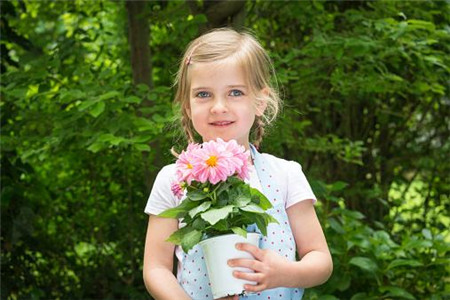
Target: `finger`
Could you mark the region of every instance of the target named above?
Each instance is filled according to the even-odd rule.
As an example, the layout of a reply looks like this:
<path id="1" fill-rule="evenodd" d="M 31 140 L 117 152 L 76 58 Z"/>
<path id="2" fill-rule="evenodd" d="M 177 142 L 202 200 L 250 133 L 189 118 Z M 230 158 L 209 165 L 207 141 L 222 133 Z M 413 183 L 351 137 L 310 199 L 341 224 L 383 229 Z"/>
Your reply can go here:
<path id="1" fill-rule="evenodd" d="M 236 259 L 232 259 L 228 260 L 228 265 L 231 267 L 241 267 L 250 269 L 256 271 L 254 272 L 258 272 L 262 271 L 263 265 L 260 261 L 253 259 L 238 258 Z"/>
<path id="2" fill-rule="evenodd" d="M 264 251 L 259 248 L 251 244 L 247 243 L 237 243 L 236 246 L 237 249 L 241 251 L 245 251 L 248 252 L 253 255 L 253 257 L 259 260 L 262 260 L 263 255 Z"/>
<path id="3" fill-rule="evenodd" d="M 235 271 L 233 272 L 233 276 L 239 279 L 241 279 L 256 282 L 254 283 L 261 282 L 263 279 L 263 274 L 259 273 Z"/>
<path id="4" fill-rule="evenodd" d="M 247 292 L 260 292 L 265 290 L 266 288 L 266 286 L 261 284 L 253 285 L 250 284 L 246 284 L 245 283 L 244 288 Z"/>

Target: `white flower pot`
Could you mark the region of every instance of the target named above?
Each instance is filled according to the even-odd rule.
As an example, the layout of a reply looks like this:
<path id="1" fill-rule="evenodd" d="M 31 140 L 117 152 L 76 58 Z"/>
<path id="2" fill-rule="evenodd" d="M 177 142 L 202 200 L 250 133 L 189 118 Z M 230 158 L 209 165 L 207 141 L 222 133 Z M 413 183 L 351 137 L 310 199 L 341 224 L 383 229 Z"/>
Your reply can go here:
<path id="1" fill-rule="evenodd" d="M 255 284 L 255 282 L 248 281 L 236 278 L 232 275 L 233 271 L 252 272 L 254 271 L 247 268 L 238 267 L 234 268 L 230 267 L 227 263 L 229 259 L 238 258 L 248 258 L 253 259 L 253 256 L 249 252 L 237 250 L 235 246 L 236 243 L 249 243 L 258 247 L 260 234 L 258 233 L 247 233 L 247 239 L 237 234 L 231 234 L 210 238 L 201 242 L 200 243 L 204 254 L 209 278 L 214 299 L 244 293 L 244 284 Z"/>

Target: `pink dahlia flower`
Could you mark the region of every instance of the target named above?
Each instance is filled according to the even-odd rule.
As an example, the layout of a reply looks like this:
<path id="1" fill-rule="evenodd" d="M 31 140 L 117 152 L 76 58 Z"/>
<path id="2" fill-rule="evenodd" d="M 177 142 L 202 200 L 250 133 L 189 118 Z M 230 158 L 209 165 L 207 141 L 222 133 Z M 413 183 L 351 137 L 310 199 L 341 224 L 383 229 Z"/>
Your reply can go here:
<path id="1" fill-rule="evenodd" d="M 179 182 L 186 182 L 191 185 L 191 181 L 194 179 L 193 170 L 193 161 L 194 159 L 193 154 L 200 149 L 200 145 L 198 144 L 189 144 L 189 145 L 186 151 L 182 151 L 182 152 L 179 156 L 176 162 L 176 170 L 177 178 Z"/>
<path id="2" fill-rule="evenodd" d="M 239 145 L 236 140 L 231 140 L 226 142 L 219 138 L 218 137 L 217 142 L 220 146 L 224 156 L 226 156 L 231 169 L 233 170 L 232 174 L 236 174 L 240 179 L 244 180 L 249 178 L 249 159 L 250 155 L 249 151 L 246 151 L 244 146 Z"/>
<path id="3" fill-rule="evenodd" d="M 195 180 L 203 183 L 208 181 L 214 185 L 220 181 L 225 181 L 229 176 L 233 175 L 235 170 L 232 167 L 229 162 L 229 153 L 225 152 L 222 146 L 214 141 L 204 142 L 201 149 L 195 152 L 194 157 L 194 168 L 193 172 Z"/>
<path id="4" fill-rule="evenodd" d="M 183 196 L 184 192 L 181 184 L 177 182 L 173 182 L 171 185 L 171 190 L 174 195 L 179 199 Z"/>

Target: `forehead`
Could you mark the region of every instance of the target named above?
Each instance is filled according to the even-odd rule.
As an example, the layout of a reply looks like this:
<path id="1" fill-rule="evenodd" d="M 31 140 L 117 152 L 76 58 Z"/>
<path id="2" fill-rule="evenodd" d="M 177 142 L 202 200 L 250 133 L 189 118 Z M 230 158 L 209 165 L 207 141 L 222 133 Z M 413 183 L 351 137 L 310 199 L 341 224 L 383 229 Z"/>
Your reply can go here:
<path id="1" fill-rule="evenodd" d="M 195 62 L 189 66 L 189 73 L 191 89 L 194 89 L 200 87 L 210 87 L 232 85 L 247 85 L 247 78 L 245 70 L 243 66 L 237 62 L 228 59 L 214 62 Z"/>

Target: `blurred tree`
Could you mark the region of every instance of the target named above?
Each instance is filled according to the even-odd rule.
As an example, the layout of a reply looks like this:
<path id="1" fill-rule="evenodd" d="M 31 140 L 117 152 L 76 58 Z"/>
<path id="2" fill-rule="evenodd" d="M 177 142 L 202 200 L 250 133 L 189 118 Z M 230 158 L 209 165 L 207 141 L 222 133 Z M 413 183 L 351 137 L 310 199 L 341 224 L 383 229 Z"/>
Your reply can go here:
<path id="1" fill-rule="evenodd" d="M 150 36 L 149 14 L 148 3 L 145 1 L 125 1 L 128 17 L 128 24 L 129 40 L 131 56 L 131 63 L 133 74 L 133 80 L 135 85 L 142 83 L 152 87 L 151 67 Z"/>
<path id="2" fill-rule="evenodd" d="M 197 15 L 201 14 L 206 16 L 208 21 L 209 22 L 199 27 L 201 33 L 205 32 L 213 28 L 223 27 L 227 26 L 239 29 L 243 27 L 245 20 L 246 12 L 245 7 L 246 1 L 240 0 L 222 0 L 218 1 L 214 0 L 197 1 L 193 0 L 186 0 L 192 14 Z"/>

